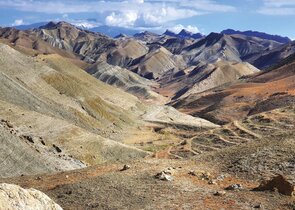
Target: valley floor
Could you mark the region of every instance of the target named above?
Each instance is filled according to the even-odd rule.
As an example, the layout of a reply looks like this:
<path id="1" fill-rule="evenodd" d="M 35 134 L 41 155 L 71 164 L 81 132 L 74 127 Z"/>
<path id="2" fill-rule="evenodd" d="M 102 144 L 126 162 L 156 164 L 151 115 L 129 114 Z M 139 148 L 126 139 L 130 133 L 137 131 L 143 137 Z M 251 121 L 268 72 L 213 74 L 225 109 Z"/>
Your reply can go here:
<path id="1" fill-rule="evenodd" d="M 144 159 L 126 162 L 131 168 L 122 171 L 122 163 L 107 164 L 88 167 L 83 169 L 59 173 L 1 179 L 0 182 L 17 184 L 25 188 L 36 188 L 45 193 L 65 209 L 209 209 L 293 209 L 295 205 L 295 198 L 270 191 L 253 191 L 254 188 L 258 187 L 262 179 L 270 178 L 278 173 L 293 178 L 295 165 L 294 161 L 295 147 L 294 143 L 295 107 L 287 107 L 247 118 L 242 121 L 236 121 L 216 129 L 195 131 L 192 137 L 182 135 L 184 131 L 179 128 L 178 133 L 185 142 L 172 142 L 164 147 L 155 146 L 154 154 Z M 159 180 L 154 176 L 163 171 L 168 174 L 172 181 Z M 227 187 L 234 184 L 242 185 L 240 189 L 232 190 L 226 190 Z M 147 145 L 143 142 L 138 144 L 143 150 Z M 150 147 L 156 142 L 149 142 Z M 208 135 L 215 138 L 208 139 Z"/>

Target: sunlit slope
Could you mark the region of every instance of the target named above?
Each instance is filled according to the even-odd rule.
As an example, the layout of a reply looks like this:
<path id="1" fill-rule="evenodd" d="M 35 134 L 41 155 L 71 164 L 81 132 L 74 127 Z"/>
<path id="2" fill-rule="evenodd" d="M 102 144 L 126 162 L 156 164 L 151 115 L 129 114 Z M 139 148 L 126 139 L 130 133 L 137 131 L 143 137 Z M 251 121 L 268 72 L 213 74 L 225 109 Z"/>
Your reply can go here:
<path id="1" fill-rule="evenodd" d="M 32 59 L 14 50 L 6 45 L 0 45 L 0 81 L 1 120 L 9 122 L 12 126 L 4 127 L 22 141 L 28 142 L 32 150 L 38 150 L 41 156 L 49 159 L 69 157 L 64 160 L 68 164 L 62 164 L 58 167 L 52 167 L 52 161 L 48 167 L 39 166 L 44 168 L 43 172 L 50 170 L 65 170 L 80 167 L 86 164 L 93 164 L 113 160 L 145 156 L 147 153 L 141 151 L 110 140 L 110 138 L 125 127 L 136 123 L 138 114 L 132 110 L 140 110 L 140 104 L 137 98 L 113 87 L 100 82 L 77 67 L 55 55 L 49 56 L 47 60 L 43 57 Z M 15 159 L 16 162 L 7 165 L 8 168 L 12 167 L 20 159 Z M 30 150 L 24 150 L 25 154 L 31 154 Z M 54 68 L 44 65 L 45 61 Z M 27 136 L 37 140 L 30 141 Z M 39 172 L 39 167 L 32 172 Z M 84 164 L 76 164 L 81 160 Z M 40 143 L 40 136 L 44 142 Z M 44 151 L 38 147 L 45 147 Z M 8 169 L 3 166 L 3 170 Z M 40 159 L 36 157 L 36 161 Z"/>

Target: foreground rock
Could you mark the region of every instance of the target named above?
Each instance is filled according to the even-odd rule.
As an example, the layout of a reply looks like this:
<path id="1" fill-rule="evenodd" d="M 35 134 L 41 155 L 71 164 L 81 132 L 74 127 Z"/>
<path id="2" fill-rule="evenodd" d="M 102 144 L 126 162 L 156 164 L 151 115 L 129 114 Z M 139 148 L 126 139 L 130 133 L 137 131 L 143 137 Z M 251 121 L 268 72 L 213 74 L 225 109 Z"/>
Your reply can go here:
<path id="1" fill-rule="evenodd" d="M 62 208 L 48 197 L 48 196 L 41 192 L 37 190 L 33 189 L 24 189 L 16 185 L 8 184 L 3 183 L 5 184 L 0 184 L 0 209 L 13 210 L 35 209 L 42 210 L 62 210 Z"/>
<path id="2" fill-rule="evenodd" d="M 241 184 L 233 184 L 229 186 L 225 189 L 228 190 L 238 190 L 242 189 L 242 188 Z"/>
<path id="3" fill-rule="evenodd" d="M 157 179 L 164 181 L 173 181 L 173 179 L 172 175 L 174 172 L 175 171 L 171 168 L 167 168 L 169 169 L 164 170 L 161 172 L 156 174 L 155 177 Z"/>
<path id="4" fill-rule="evenodd" d="M 122 169 L 119 171 L 124 171 L 129 169 L 132 168 L 128 165 L 124 165 Z"/>
<path id="5" fill-rule="evenodd" d="M 269 190 L 273 191 L 277 190 L 280 193 L 285 195 L 292 196 L 294 195 L 294 183 L 292 182 L 282 175 L 277 175 L 277 176 L 269 180 L 264 181 L 260 184 L 261 185 L 253 190 L 258 191 L 262 191 Z"/>

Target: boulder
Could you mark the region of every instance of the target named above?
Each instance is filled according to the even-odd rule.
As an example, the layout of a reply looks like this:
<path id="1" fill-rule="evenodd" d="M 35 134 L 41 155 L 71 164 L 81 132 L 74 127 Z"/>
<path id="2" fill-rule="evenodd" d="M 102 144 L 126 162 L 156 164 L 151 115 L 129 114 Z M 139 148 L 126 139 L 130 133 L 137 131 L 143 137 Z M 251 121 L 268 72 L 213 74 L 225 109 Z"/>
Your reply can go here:
<path id="1" fill-rule="evenodd" d="M 227 190 L 238 190 L 242 189 L 242 188 L 241 184 L 233 184 L 225 188 Z"/>
<path id="2" fill-rule="evenodd" d="M 33 189 L 24 189 L 19 186 L 16 185 L 3 183 L 4 184 L 0 184 L 0 209 L 11 210 L 62 210 L 62 208 L 48 197 L 48 196 L 41 192 L 37 190 Z"/>
<path id="3" fill-rule="evenodd" d="M 189 174 L 190 175 L 198 177 L 200 180 L 206 180 L 208 181 L 212 179 L 212 175 L 208 172 L 203 171 L 193 170 L 194 171 L 190 171 Z"/>
<path id="4" fill-rule="evenodd" d="M 263 181 L 259 186 L 260 187 L 255 188 L 254 191 L 264 191 L 268 190 L 273 191 L 277 191 L 282 194 L 290 196 L 293 196 L 294 194 L 294 183 L 286 178 L 286 177 L 280 174 L 271 179 Z"/>
<path id="5" fill-rule="evenodd" d="M 224 191 L 218 191 L 214 193 L 214 196 L 223 196 L 227 193 Z"/>
<path id="6" fill-rule="evenodd" d="M 163 171 L 155 175 L 155 179 L 156 178 L 163 181 L 172 181 L 173 179 L 173 178 L 170 174 L 166 174 L 165 171 Z"/>
<path id="7" fill-rule="evenodd" d="M 129 165 L 124 165 L 122 169 L 119 171 L 124 171 L 130 169 L 132 167 Z"/>

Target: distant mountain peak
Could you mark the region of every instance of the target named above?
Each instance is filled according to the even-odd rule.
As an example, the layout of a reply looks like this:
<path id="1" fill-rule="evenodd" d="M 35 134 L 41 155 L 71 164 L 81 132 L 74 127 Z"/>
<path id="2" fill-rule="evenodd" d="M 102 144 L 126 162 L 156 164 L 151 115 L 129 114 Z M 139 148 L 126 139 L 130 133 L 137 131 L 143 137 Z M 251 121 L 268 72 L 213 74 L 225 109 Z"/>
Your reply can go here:
<path id="1" fill-rule="evenodd" d="M 134 34 L 134 37 L 147 36 L 159 36 L 157 34 L 152 32 L 146 31 L 143 32 Z"/>
<path id="2" fill-rule="evenodd" d="M 249 31 L 240 31 L 231 29 L 227 29 L 220 32 L 223 34 L 232 35 L 236 34 L 248 36 L 252 36 L 257 37 L 263 39 L 274 41 L 285 44 L 291 42 L 291 39 L 287 37 L 285 37 L 278 35 L 273 35 L 262 32 L 247 30 Z"/>
<path id="3" fill-rule="evenodd" d="M 225 36 L 223 35 L 225 34 L 220 33 L 212 32 L 205 38 L 211 39 L 214 38 L 212 39 L 217 39 L 215 38 L 219 39 Z"/>
<path id="4" fill-rule="evenodd" d="M 40 29 L 47 28 L 52 28 L 56 26 L 56 22 L 52 21 L 51 21 L 46 24 L 39 27 Z"/>
<path id="5" fill-rule="evenodd" d="M 199 39 L 203 37 L 204 36 L 200 33 L 195 33 L 195 34 L 185 29 L 183 29 L 177 34 L 172 31 L 167 29 L 163 35 L 171 36 L 174 37 L 184 39 L 191 39 L 189 38 L 195 39 Z"/>
<path id="6" fill-rule="evenodd" d="M 193 33 L 185 29 L 182 29 L 179 33 L 178 35 L 185 36 L 192 36 Z"/>
<path id="7" fill-rule="evenodd" d="M 225 35 L 220 33 L 211 32 L 204 40 L 206 41 L 207 46 L 210 46 L 214 44 L 219 41 L 219 40 L 224 39 Z"/>
<path id="8" fill-rule="evenodd" d="M 119 38 L 123 38 L 128 37 L 128 35 L 121 33 L 120 34 L 114 37 L 114 38 L 118 39 Z"/>
<path id="9" fill-rule="evenodd" d="M 163 33 L 163 35 L 172 36 L 174 37 L 178 35 L 172 31 L 168 29 Z"/>
<path id="10" fill-rule="evenodd" d="M 64 21 L 57 22 L 51 21 L 46 24 L 38 28 L 43 29 L 52 29 L 64 27 L 71 27 L 75 28 L 77 27 L 73 25 Z"/>

